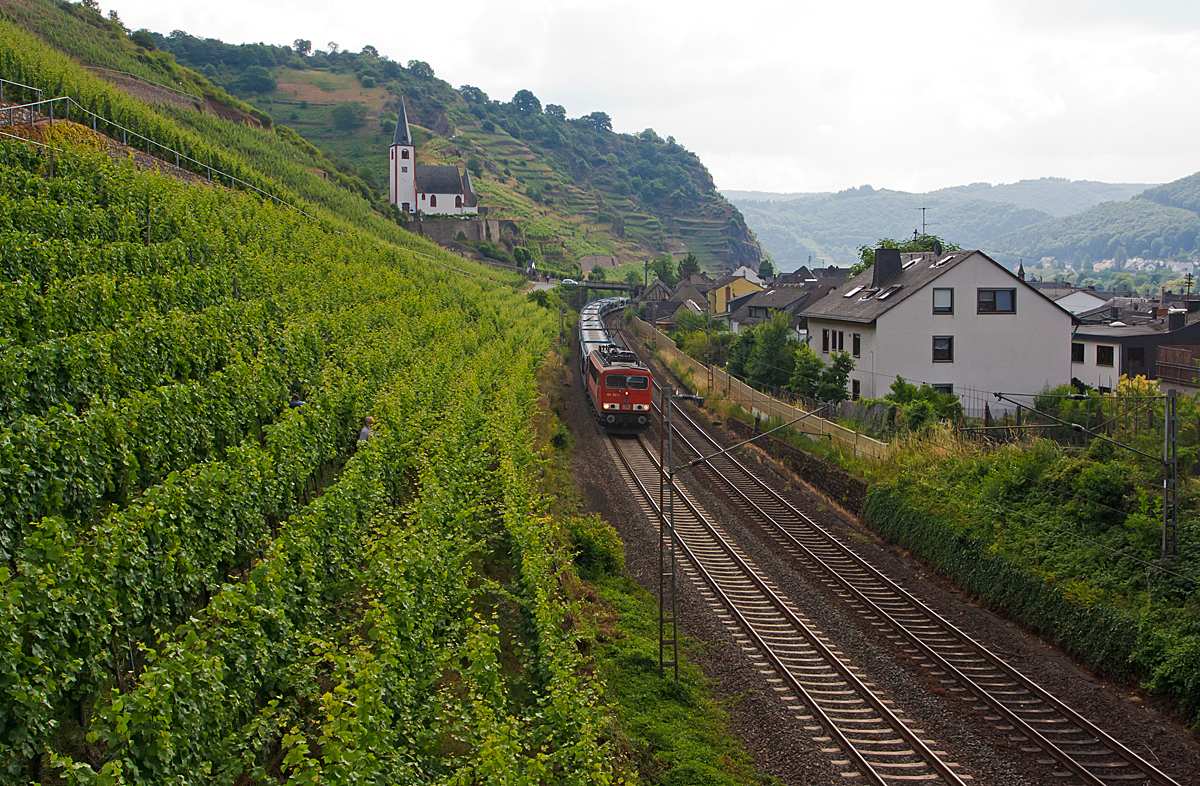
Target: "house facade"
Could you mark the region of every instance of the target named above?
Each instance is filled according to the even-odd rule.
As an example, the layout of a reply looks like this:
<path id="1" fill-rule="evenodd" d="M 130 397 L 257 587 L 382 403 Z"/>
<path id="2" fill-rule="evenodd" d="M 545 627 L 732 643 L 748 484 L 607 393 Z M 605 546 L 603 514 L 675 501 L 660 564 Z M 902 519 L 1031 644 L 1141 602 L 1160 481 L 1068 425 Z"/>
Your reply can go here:
<path id="1" fill-rule="evenodd" d="M 472 187 L 470 173 L 455 166 L 417 165 L 416 160 L 415 143 L 410 131 L 403 99 L 401 105 L 393 140 L 389 150 L 389 201 L 407 214 L 444 215 L 478 215 L 478 199 Z"/>
<path id="2" fill-rule="evenodd" d="M 716 280 L 707 294 L 710 314 L 715 315 L 727 313 L 729 302 L 744 295 L 764 290 L 762 286 L 742 276 L 727 275 Z"/>
<path id="3" fill-rule="evenodd" d="M 1132 325 L 1119 321 L 1104 325 L 1083 325 L 1077 329 L 1072 340 L 1072 376 L 1104 393 L 1115 389 L 1117 380 L 1123 375 L 1157 378 L 1158 347 L 1200 345 L 1200 313 L 1189 314 L 1180 310 L 1173 311 Z"/>
<path id="4" fill-rule="evenodd" d="M 1076 318 L 980 251 L 960 251 L 941 254 L 901 254 L 893 249 L 878 249 L 875 265 L 802 310 L 808 318 L 809 347 L 827 362 L 833 352 L 849 352 L 856 364 L 847 384 L 853 397 L 877 398 L 886 395 L 897 375 L 915 384 L 926 383 L 942 391 L 957 393 L 973 415 L 987 395 L 996 392 L 1032 395 L 1046 386 L 1070 382 L 1072 333 Z M 993 412 L 1010 406 L 992 399 Z"/>

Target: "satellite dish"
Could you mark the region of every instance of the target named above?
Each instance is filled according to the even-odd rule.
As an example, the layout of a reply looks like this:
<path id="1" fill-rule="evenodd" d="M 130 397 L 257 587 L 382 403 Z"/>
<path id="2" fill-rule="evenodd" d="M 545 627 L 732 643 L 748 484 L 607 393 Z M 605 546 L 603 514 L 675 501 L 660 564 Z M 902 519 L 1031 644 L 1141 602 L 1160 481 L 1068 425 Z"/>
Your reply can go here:
<path id="1" fill-rule="evenodd" d="M 941 256 L 943 252 L 943 247 L 940 241 L 935 240 L 933 248 L 934 252 L 937 257 Z"/>

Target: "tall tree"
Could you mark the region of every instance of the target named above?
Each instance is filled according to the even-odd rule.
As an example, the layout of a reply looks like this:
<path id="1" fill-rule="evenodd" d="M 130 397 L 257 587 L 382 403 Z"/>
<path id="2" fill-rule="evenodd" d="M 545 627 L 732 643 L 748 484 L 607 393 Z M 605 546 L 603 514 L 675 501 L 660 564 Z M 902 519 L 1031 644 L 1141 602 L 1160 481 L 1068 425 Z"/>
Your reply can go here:
<path id="1" fill-rule="evenodd" d="M 692 253 L 688 253 L 683 260 L 679 261 L 678 269 L 682 279 L 700 272 L 700 266 L 697 258 Z"/>
<path id="2" fill-rule="evenodd" d="M 526 89 L 522 89 L 515 94 L 511 102 L 514 109 L 522 114 L 529 115 L 535 115 L 542 113 L 542 106 L 540 100 L 530 91 Z"/>
<path id="3" fill-rule="evenodd" d="M 763 278 L 770 278 L 775 276 L 776 270 L 770 259 L 764 258 L 759 262 L 758 275 Z"/>
<path id="4" fill-rule="evenodd" d="M 775 314 L 771 321 L 756 326 L 753 331 L 759 334 L 747 365 L 746 375 L 751 383 L 761 387 L 783 389 L 790 383 L 794 370 L 799 342 L 790 333 L 790 312 L 780 311 Z"/>
<path id="5" fill-rule="evenodd" d="M 311 40 L 298 38 L 293 43 L 293 50 L 299 55 L 303 57 L 308 56 L 312 50 L 312 44 Z"/>

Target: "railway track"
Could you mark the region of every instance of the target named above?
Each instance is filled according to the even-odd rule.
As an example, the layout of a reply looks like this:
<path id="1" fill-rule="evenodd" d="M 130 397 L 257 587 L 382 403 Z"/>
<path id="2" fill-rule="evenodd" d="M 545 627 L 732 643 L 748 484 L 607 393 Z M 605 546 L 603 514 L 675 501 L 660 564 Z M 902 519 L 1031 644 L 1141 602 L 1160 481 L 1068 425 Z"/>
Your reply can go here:
<path id="1" fill-rule="evenodd" d="M 897 709 L 847 663 L 826 636 L 766 579 L 688 494 L 678 489 L 673 516 L 677 547 L 688 564 L 687 573 L 714 603 L 719 603 L 789 690 L 806 705 L 810 714 L 800 716 L 823 749 L 847 783 L 864 782 L 879 785 L 916 781 L 964 784 L 970 778 L 957 763 L 944 761 L 945 753 L 934 749 L 935 743 L 922 739 L 923 731 L 908 726 Z M 659 516 L 660 469 L 656 454 L 643 437 L 625 438 L 613 436 L 609 443 L 628 482 L 640 491 L 641 506 L 653 520 Z"/>
<path id="2" fill-rule="evenodd" d="M 1112 737 L 977 642 L 885 576 L 769 487 L 733 456 L 727 454 L 700 464 L 695 471 L 705 476 L 711 488 L 722 490 L 742 512 L 761 524 L 778 549 L 788 554 L 804 569 L 821 577 L 832 590 L 925 669 L 925 676 L 940 680 L 948 691 L 976 702 L 972 708 L 985 713 L 981 718 L 1008 733 L 1009 741 L 1026 754 L 1038 755 L 1040 764 L 1052 766 L 1065 783 L 1103 784 L 1132 783 L 1178 784 L 1174 779 Z M 675 408 L 672 420 L 676 449 L 683 449 L 691 460 L 723 449 L 681 408 Z"/>

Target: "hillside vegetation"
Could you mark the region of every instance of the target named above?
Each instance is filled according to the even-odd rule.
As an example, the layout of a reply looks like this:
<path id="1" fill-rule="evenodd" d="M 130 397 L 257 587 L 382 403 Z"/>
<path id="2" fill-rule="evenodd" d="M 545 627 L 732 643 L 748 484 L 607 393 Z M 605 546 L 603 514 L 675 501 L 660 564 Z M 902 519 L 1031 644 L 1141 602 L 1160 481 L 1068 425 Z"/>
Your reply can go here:
<path id="1" fill-rule="evenodd" d="M 529 91 L 520 91 L 509 101 L 493 100 L 477 88 L 466 85 L 456 89 L 436 77 L 432 65 L 412 60 L 405 66 L 366 46 L 361 53 L 306 51 L 308 41 L 291 46 L 233 45 L 176 31 L 153 36 L 157 47 L 269 114 L 277 124 L 290 126 L 359 176 L 379 196 L 387 188 L 387 155 L 402 96 L 423 163 L 456 164 L 470 170 L 490 217 L 513 218 L 532 225 L 526 236 L 537 260 L 542 254 L 570 264 L 589 254 L 616 256 L 623 262 L 639 261 L 662 252 L 693 253 L 709 268 L 759 262 L 761 252 L 740 214 L 715 191 L 711 176 L 694 153 L 648 129 L 638 134 L 613 133 L 611 119 L 603 111 L 568 120 L 564 107 L 543 103 Z"/>

